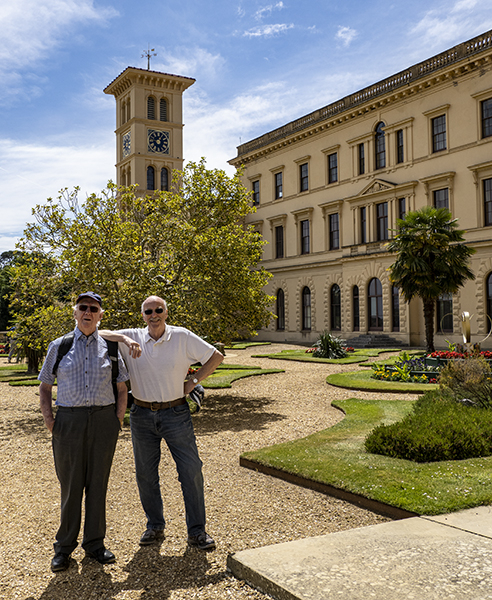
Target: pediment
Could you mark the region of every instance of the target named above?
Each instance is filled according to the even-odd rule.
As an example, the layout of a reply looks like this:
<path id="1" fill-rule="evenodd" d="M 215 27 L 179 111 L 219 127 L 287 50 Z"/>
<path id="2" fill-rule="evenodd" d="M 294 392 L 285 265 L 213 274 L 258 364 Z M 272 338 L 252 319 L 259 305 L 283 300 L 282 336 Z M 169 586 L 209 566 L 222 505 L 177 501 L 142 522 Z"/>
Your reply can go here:
<path id="1" fill-rule="evenodd" d="M 393 189 L 397 187 L 397 185 L 381 179 L 376 179 L 371 182 L 360 192 L 359 196 L 363 196 L 370 195 L 383 191 L 388 191 Z"/>

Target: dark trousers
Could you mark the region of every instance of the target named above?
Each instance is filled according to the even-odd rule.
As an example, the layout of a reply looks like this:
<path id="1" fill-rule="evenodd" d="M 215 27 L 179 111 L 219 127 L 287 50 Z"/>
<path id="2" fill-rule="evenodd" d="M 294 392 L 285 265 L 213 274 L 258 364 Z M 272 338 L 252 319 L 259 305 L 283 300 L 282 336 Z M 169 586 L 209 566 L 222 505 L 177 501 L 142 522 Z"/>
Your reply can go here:
<path id="1" fill-rule="evenodd" d="M 56 416 L 52 439 L 53 452 L 56 472 L 61 488 L 61 520 L 54 547 L 55 551 L 70 554 L 76 547 L 81 524 L 82 498 L 85 489 L 85 520 L 82 547 L 90 553 L 103 546 L 106 529 L 106 496 L 109 477 L 120 426 L 114 404 L 109 406 L 98 406 L 78 408 L 59 407 Z"/>

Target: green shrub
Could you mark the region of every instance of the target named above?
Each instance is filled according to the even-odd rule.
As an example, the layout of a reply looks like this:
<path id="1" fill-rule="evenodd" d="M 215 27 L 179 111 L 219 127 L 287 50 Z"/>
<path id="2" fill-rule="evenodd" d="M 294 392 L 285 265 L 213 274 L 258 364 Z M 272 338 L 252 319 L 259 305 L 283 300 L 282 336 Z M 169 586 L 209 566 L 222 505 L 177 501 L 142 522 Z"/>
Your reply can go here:
<path id="1" fill-rule="evenodd" d="M 449 360 L 448 364 L 440 371 L 439 383 L 442 390 L 450 393 L 455 400 L 460 401 L 467 400 L 469 403 L 478 407 L 492 409 L 492 375 L 490 367 L 484 358 L 480 357 L 473 358 L 469 358 Z"/>
<path id="2" fill-rule="evenodd" d="M 326 331 L 324 331 L 314 345 L 313 357 L 335 359 L 347 357 L 347 351 L 343 340 Z"/>
<path id="3" fill-rule="evenodd" d="M 426 392 L 415 404 L 411 413 L 402 421 L 389 425 L 381 425 L 375 428 L 365 440 L 365 447 L 367 452 L 419 462 L 429 462 L 466 459 L 492 455 L 492 411 L 486 409 L 467 406 L 454 400 L 451 395 L 437 392 Z"/>

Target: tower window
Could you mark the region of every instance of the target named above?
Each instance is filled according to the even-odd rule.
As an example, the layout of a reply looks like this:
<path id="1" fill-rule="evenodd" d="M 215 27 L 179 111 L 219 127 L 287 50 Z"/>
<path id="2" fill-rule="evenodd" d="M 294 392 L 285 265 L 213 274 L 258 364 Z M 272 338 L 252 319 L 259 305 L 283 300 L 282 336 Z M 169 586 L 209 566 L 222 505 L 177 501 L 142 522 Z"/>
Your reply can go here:
<path id="1" fill-rule="evenodd" d="M 167 100 L 163 98 L 163 99 L 160 100 L 160 121 L 168 121 L 168 119 Z"/>
<path id="2" fill-rule="evenodd" d="M 147 190 L 155 190 L 155 170 L 153 166 L 148 166 L 147 169 Z"/>
<path id="3" fill-rule="evenodd" d="M 167 168 L 162 168 L 161 171 L 161 190 L 165 191 L 169 191 L 169 173 Z"/>
<path id="4" fill-rule="evenodd" d="M 147 118 L 150 120 L 155 120 L 156 116 L 155 98 L 153 96 L 149 96 L 147 100 Z"/>

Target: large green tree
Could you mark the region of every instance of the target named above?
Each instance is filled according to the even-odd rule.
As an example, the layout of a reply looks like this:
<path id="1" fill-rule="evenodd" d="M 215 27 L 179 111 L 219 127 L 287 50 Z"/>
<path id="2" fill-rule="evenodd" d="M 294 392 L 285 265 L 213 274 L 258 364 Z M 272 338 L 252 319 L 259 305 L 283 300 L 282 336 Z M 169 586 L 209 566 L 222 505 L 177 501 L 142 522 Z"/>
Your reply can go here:
<path id="1" fill-rule="evenodd" d="M 426 207 L 420 210 L 407 213 L 404 219 L 397 222 L 397 234 L 388 244 L 388 251 L 397 253 L 396 260 L 389 269 L 391 282 L 399 288 L 407 303 L 415 297 L 421 297 L 423 304 L 427 352 L 434 352 L 434 319 L 436 300 L 444 293 L 455 293 L 466 281 L 476 278 L 469 267 L 469 258 L 476 250 L 464 244 L 464 231 L 458 229 L 457 219 L 452 219 L 451 213 L 447 209 Z"/>
<path id="2" fill-rule="evenodd" d="M 59 197 L 33 209 L 35 222 L 28 225 L 19 244 L 21 250 L 43 255 L 48 262 L 31 266 L 32 271 L 29 276 L 19 270 L 13 275 L 17 291 L 13 298 L 16 316 L 20 318 L 29 306 L 29 277 L 34 288 L 45 286 L 55 301 L 47 306 L 66 306 L 82 291 L 91 289 L 103 295 L 105 304 L 104 328 L 117 328 L 141 325 L 140 304 L 147 295 L 156 294 L 166 299 L 169 305 L 169 322 L 189 328 L 213 342 L 230 342 L 233 338 L 248 337 L 269 322 L 272 299 L 262 291 L 271 274 L 258 267 L 264 243 L 253 228 L 245 226 L 244 217 L 253 211 L 250 194 L 240 182 L 239 173 L 230 178 L 223 170 L 208 170 L 203 160 L 199 163 L 189 163 L 184 170 L 174 172 L 171 191 L 142 196 L 133 188 L 118 188 L 111 182 L 103 193 L 80 201 L 77 188 L 73 192 L 63 191 Z"/>

